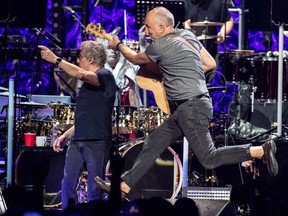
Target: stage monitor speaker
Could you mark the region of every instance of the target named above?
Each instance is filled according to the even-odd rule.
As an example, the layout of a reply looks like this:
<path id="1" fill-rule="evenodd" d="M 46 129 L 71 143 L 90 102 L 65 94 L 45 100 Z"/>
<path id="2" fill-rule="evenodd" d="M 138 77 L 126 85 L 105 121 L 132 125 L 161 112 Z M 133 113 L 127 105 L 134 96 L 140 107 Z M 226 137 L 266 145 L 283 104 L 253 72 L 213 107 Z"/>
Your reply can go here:
<path id="1" fill-rule="evenodd" d="M 234 209 L 234 204 L 230 202 L 230 196 L 232 188 L 230 187 L 183 187 L 182 192 L 182 196 L 185 197 L 190 198 L 194 200 L 199 210 L 200 216 L 204 216 L 211 215 L 216 216 L 233 215 Z"/>
<path id="2" fill-rule="evenodd" d="M 23 147 L 20 152 L 16 160 L 15 182 L 17 185 L 25 187 L 33 185 L 35 179 L 35 175 L 42 175 L 46 178 L 44 178 L 45 193 L 58 193 L 61 189 L 61 182 L 63 177 L 63 173 L 65 160 L 65 151 L 58 153 L 53 151 L 52 147 Z M 39 171 L 40 169 L 41 173 L 35 173 L 35 171 Z"/>

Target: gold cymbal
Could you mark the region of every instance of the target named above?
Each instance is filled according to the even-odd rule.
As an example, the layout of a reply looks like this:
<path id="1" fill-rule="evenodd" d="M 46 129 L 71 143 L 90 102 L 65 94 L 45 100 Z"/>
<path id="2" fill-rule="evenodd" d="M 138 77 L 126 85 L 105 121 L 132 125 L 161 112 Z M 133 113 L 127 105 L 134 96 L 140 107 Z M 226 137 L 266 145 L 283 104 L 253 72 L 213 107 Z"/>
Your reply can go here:
<path id="1" fill-rule="evenodd" d="M 194 26 L 220 26 L 223 24 L 219 22 L 211 22 L 207 20 L 204 21 L 197 22 L 193 22 L 189 25 Z"/>

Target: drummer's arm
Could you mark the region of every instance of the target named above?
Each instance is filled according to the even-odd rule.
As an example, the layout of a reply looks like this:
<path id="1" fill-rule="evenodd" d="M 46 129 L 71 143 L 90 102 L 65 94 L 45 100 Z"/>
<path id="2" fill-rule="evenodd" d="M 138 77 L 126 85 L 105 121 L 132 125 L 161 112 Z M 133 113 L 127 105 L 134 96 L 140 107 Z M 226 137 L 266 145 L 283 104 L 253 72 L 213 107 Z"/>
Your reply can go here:
<path id="1" fill-rule="evenodd" d="M 224 41 L 226 35 L 227 36 L 232 30 L 234 25 L 234 21 L 232 17 L 230 17 L 230 18 L 226 23 L 222 24 L 221 28 L 220 29 L 220 30 L 217 35 L 221 37 L 218 37 L 217 39 L 217 43 L 220 43 Z"/>

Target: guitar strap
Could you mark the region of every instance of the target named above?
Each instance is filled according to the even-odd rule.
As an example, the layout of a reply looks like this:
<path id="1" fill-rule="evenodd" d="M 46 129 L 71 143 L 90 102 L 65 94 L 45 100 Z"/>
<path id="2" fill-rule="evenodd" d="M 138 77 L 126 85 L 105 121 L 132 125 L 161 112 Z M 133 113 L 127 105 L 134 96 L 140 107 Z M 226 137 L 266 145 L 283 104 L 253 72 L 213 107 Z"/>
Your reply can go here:
<path id="1" fill-rule="evenodd" d="M 181 37 L 180 37 L 176 35 L 171 34 L 166 36 L 177 40 L 181 42 L 187 46 L 192 49 L 195 54 L 198 55 L 198 56 L 201 60 L 201 58 L 200 54 L 193 44 L 190 43 L 186 40 Z"/>

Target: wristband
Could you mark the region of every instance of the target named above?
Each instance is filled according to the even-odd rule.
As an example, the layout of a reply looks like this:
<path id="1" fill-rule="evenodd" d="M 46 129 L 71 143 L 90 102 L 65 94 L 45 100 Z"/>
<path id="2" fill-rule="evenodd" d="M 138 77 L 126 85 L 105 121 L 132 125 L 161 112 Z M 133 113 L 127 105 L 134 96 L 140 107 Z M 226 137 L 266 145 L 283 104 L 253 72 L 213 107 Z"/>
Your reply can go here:
<path id="1" fill-rule="evenodd" d="M 58 67 L 62 60 L 62 58 L 58 57 L 57 58 L 55 63 L 56 67 Z"/>
<path id="2" fill-rule="evenodd" d="M 119 42 L 116 46 L 116 50 L 120 51 L 119 50 L 119 45 L 123 44 L 121 43 L 123 42 Z"/>

